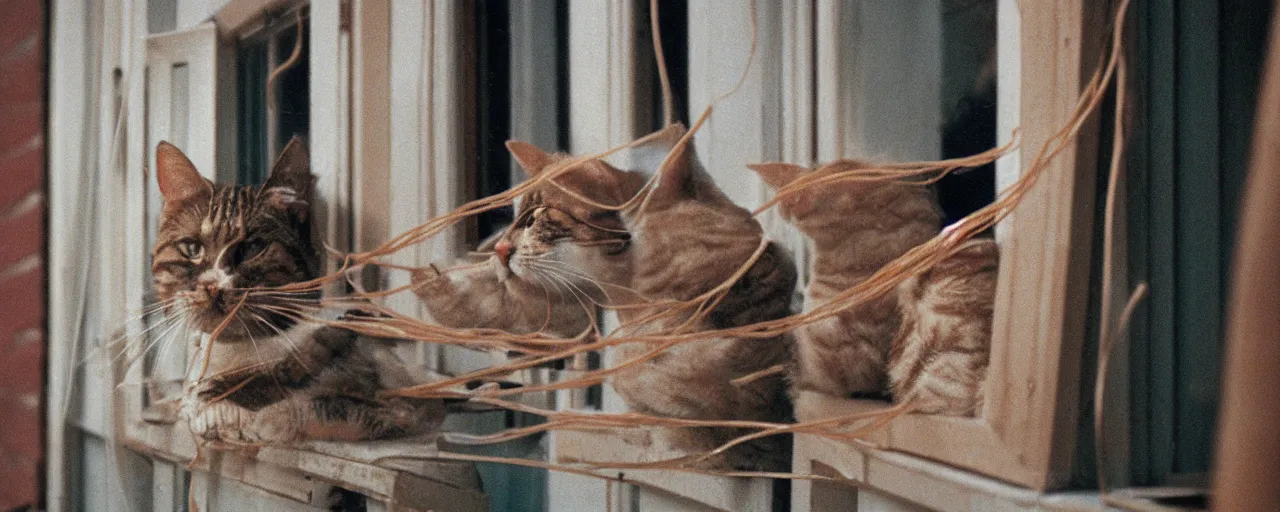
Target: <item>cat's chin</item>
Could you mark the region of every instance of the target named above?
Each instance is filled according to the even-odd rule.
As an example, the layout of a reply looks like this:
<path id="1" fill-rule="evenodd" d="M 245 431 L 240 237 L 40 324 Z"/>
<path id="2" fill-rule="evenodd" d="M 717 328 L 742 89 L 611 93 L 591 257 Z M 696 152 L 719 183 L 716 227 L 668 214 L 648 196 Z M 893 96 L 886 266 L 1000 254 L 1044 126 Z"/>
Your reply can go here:
<path id="1" fill-rule="evenodd" d="M 506 282 L 513 274 L 512 270 L 502 263 L 496 255 L 489 258 L 489 264 L 494 270 L 499 282 Z"/>

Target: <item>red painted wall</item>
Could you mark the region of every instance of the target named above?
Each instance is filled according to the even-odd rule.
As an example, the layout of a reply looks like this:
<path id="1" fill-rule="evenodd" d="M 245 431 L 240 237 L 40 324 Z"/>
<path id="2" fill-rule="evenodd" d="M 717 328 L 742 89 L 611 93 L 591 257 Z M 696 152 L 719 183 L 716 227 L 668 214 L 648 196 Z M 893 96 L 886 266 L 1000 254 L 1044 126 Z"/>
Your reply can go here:
<path id="1" fill-rule="evenodd" d="M 0 2 L 0 511 L 35 506 L 41 501 L 43 472 L 42 408 L 45 342 L 45 204 L 44 181 L 45 176 L 46 4 L 40 0 L 7 0 Z"/>

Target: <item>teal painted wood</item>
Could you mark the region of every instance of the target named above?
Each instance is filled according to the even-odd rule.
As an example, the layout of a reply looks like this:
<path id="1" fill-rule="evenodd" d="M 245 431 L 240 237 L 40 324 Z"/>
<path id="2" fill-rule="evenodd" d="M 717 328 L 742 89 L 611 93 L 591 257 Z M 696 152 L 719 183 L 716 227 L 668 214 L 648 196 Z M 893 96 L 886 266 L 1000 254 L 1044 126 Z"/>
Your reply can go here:
<path id="1" fill-rule="evenodd" d="M 1131 333 L 1131 457 L 1135 485 L 1166 485 L 1174 475 L 1209 471 L 1218 403 L 1224 309 L 1240 191 L 1245 174 L 1262 51 L 1271 5 L 1264 0 L 1221 0 L 1214 2 L 1174 0 L 1150 0 L 1138 3 L 1136 73 L 1139 98 L 1129 172 L 1130 267 L 1134 281 L 1147 280 L 1152 292 L 1136 318 Z"/>
<path id="2" fill-rule="evenodd" d="M 1135 351 L 1135 356 L 1146 356 L 1135 362 L 1134 367 L 1145 367 L 1145 382 L 1134 383 L 1137 394 L 1145 391 L 1145 400 L 1135 400 L 1135 404 L 1145 408 L 1147 423 L 1133 430 L 1146 432 L 1146 444 L 1135 445 L 1136 461 L 1145 459 L 1147 472 L 1145 484 L 1161 479 L 1171 471 L 1174 447 L 1173 422 L 1175 399 L 1172 383 L 1176 380 L 1174 342 L 1176 334 L 1175 292 L 1176 244 L 1174 221 L 1176 217 L 1175 180 L 1176 173 L 1175 138 L 1176 119 L 1175 115 L 1176 89 L 1174 85 L 1176 33 L 1174 0 L 1153 0 L 1149 5 L 1145 56 L 1148 64 L 1146 93 L 1148 150 L 1146 195 L 1148 202 L 1146 234 L 1146 278 L 1152 287 L 1148 307 L 1146 340 L 1134 339 L 1134 347 L 1142 346 L 1146 351 Z"/>
<path id="3" fill-rule="evenodd" d="M 1174 423 L 1176 448 L 1173 468 L 1174 472 L 1202 472 L 1208 469 L 1212 444 L 1211 434 L 1216 421 L 1218 388 L 1222 346 L 1222 304 L 1224 299 L 1220 256 L 1229 241 L 1220 230 L 1220 218 L 1226 215 L 1220 198 L 1219 135 L 1219 45 L 1218 2 L 1182 2 L 1178 5 L 1177 94 L 1177 173 L 1175 195 L 1178 206 L 1175 228 L 1177 268 L 1175 285 L 1177 318 L 1175 386 L 1176 404 Z"/>

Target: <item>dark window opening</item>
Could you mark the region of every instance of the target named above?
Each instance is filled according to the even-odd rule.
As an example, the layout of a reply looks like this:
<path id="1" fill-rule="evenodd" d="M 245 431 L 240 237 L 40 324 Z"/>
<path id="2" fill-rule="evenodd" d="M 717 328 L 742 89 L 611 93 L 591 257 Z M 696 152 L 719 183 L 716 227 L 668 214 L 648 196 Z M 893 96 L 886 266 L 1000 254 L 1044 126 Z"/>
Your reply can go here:
<path id="1" fill-rule="evenodd" d="M 265 28 L 243 40 L 237 52 L 238 121 L 237 182 L 241 184 L 254 185 L 260 184 L 266 179 L 275 158 L 291 138 L 296 135 L 306 140 L 309 134 L 309 19 L 302 19 L 301 48 L 299 59 L 295 64 L 279 73 L 268 92 L 267 83 L 271 72 L 287 61 L 294 50 L 299 36 L 298 25 L 294 14 L 287 14 L 265 24 Z M 269 109 L 267 98 L 268 93 L 274 98 L 275 108 Z"/>
<path id="2" fill-rule="evenodd" d="M 511 80 L 509 14 L 509 0 L 478 0 L 475 6 L 476 70 L 477 83 L 476 112 L 477 142 L 477 170 L 475 178 L 473 199 L 485 197 L 504 192 L 511 187 L 511 160 L 505 145 L 511 134 Z M 478 240 L 483 240 L 505 228 L 513 218 L 512 207 L 487 211 L 476 216 Z"/>
<path id="3" fill-rule="evenodd" d="M 688 84 L 688 0 L 659 0 L 658 5 L 659 27 L 665 60 L 673 97 L 675 121 L 689 125 Z M 663 127 L 664 117 L 662 91 L 652 39 L 651 16 L 648 2 L 637 2 L 637 21 L 636 62 L 639 76 L 644 77 L 641 90 L 650 98 L 648 118 L 640 121 L 645 125 L 639 127 L 641 132 L 655 131 Z"/>
<path id="4" fill-rule="evenodd" d="M 942 101 L 945 123 L 941 129 L 941 158 L 946 159 L 968 156 L 988 150 L 997 145 L 996 132 L 997 110 L 996 89 L 996 6 L 993 0 L 980 0 L 972 2 L 944 2 L 942 30 L 943 54 L 942 82 L 943 86 Z M 950 174 L 937 183 L 939 202 L 944 213 L 944 225 L 949 225 L 995 200 L 995 165 L 989 164 Z"/>

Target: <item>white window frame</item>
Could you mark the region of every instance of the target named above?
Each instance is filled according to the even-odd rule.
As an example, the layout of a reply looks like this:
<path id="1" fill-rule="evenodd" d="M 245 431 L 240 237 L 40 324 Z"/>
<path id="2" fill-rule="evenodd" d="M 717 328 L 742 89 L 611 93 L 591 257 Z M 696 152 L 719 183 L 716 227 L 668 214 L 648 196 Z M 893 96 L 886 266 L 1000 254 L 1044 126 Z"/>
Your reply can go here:
<path id="1" fill-rule="evenodd" d="M 765 203 L 772 194 L 762 181 L 745 167 L 747 163 L 780 160 L 808 162 L 813 160 L 812 112 L 812 8 L 809 2 L 789 0 L 782 2 L 757 2 L 758 39 L 755 59 L 740 90 L 715 106 L 714 113 L 694 136 L 701 160 L 721 188 L 739 204 L 750 209 Z M 635 83 L 651 77 L 637 77 L 634 60 L 636 39 L 635 8 L 648 8 L 648 2 L 636 0 L 609 1 L 570 0 L 570 89 L 574 90 L 569 144 L 573 155 L 600 152 L 638 138 L 636 118 L 647 118 L 648 98 L 639 98 Z M 688 2 L 689 116 L 695 120 L 712 100 L 730 90 L 741 76 L 750 52 L 750 0 L 715 2 Z M 635 485 L 640 510 L 771 510 L 774 490 L 772 480 L 656 471 L 625 471 L 625 481 Z M 671 455 L 663 447 L 629 443 L 627 433 L 563 432 L 551 432 L 551 452 L 558 461 L 649 460 Z M 594 507 L 610 499 L 618 510 L 631 510 L 628 492 L 609 492 L 604 482 L 570 474 L 552 474 L 551 484 L 552 510 Z M 760 219 L 770 237 L 792 250 L 803 273 L 808 252 L 803 237 L 770 211 Z M 606 385 L 604 411 L 626 409 L 617 395 Z"/>
<path id="2" fill-rule="evenodd" d="M 867 449 L 805 435 L 796 437 L 796 470 L 831 474 L 926 505 L 946 503 L 979 489 L 1004 501 L 1047 503 L 1040 492 L 1064 483 L 1073 450 L 1089 239 L 1093 183 L 1095 131 L 1087 126 L 1073 146 L 1057 158 L 1013 218 L 1001 224 L 1002 262 L 985 410 L 978 419 L 908 416 L 896 420 L 874 438 L 885 450 Z M 366 249 L 461 204 L 471 156 L 465 82 L 438 79 L 462 68 L 467 6 L 450 2 L 351 0 L 351 33 L 343 29 L 343 2 L 318 0 L 311 7 L 312 168 L 317 175 L 325 239 L 332 247 Z M 51 72 L 50 211 L 79 212 L 80 194 L 95 194 L 102 207 L 93 214 L 53 215 L 50 220 L 50 304 L 76 304 L 86 285 L 103 291 L 94 304 L 105 313 L 83 332 L 75 309 L 62 305 L 50 313 L 49 505 L 54 510 L 69 509 L 68 422 L 61 415 L 77 338 L 104 337 L 127 317 L 101 305 L 126 303 L 129 312 L 141 311 L 145 270 L 127 262 L 148 260 L 138 241 L 146 232 L 119 228 L 145 223 L 143 165 L 154 148 L 143 148 L 143 88 L 126 87 L 124 165 L 110 165 L 116 154 L 107 69 L 127 69 L 124 84 L 142 84 L 142 65 L 153 57 L 145 45 L 146 0 L 114 0 L 104 7 L 100 75 L 87 83 L 82 78 L 92 38 L 74 37 L 88 15 L 83 2 L 57 1 L 54 6 Z M 757 1 L 758 54 L 742 90 L 722 103 L 697 137 L 700 154 L 730 197 L 751 208 L 772 195 L 742 164 L 766 160 L 808 162 L 845 156 L 854 119 L 847 111 L 820 117 L 813 106 L 839 96 L 841 34 L 833 25 L 843 4 L 832 0 Z M 1101 39 L 1084 14 L 1102 6 L 1095 0 L 1000 0 L 1001 23 L 1015 22 L 1021 31 L 1002 35 L 999 50 L 1021 52 L 1000 61 L 1000 140 L 1021 124 L 1022 147 L 1035 149 L 1065 121 Z M 571 150 L 580 155 L 633 140 L 642 102 L 635 100 L 633 1 L 571 0 Z M 228 453 L 218 462 L 220 474 L 305 504 L 322 488 L 310 476 L 360 490 L 385 503 L 395 503 L 407 483 L 439 485 L 405 472 L 337 460 L 361 455 L 330 446 L 327 453 L 266 448 L 253 458 Z M 746 62 L 748 0 L 729 5 L 689 2 L 690 104 L 693 114 L 732 85 Z M 727 478 L 658 475 L 648 478 L 628 472 L 628 479 L 641 485 L 640 502 L 745 510 L 768 504 L 762 483 Z M 185 461 L 195 454 L 190 437 L 152 434 L 155 425 L 109 421 L 110 386 L 85 386 L 85 410 L 69 423 L 112 440 L 117 425 L 130 447 L 158 460 Z M 222 41 L 280 0 L 231 0 L 213 13 Z M 423 265 L 459 256 L 463 237 L 453 230 L 400 256 L 402 264 Z M 419 347 L 412 352 L 431 367 L 459 372 L 493 363 L 499 358 Z M 620 446 L 620 441 L 553 433 L 550 452 L 562 460 Z M 99 283 L 77 273 L 81 233 L 92 229 L 97 245 L 113 255 L 98 262 Z M 771 213 L 761 219 L 771 237 L 794 249 L 798 262 L 808 260 L 804 241 Z M 1009 183 L 1034 151 L 1022 151 L 997 163 L 1001 184 Z M 556 491 L 589 484 L 569 475 L 553 474 L 549 496 L 559 499 Z M 597 507 L 606 487 L 598 480 L 573 503 Z M 793 497 L 801 507 L 822 491 L 798 480 Z M 184 146 L 201 169 L 223 156 Z M 108 379 L 116 369 L 91 360 L 86 378 Z M 113 477 L 123 483 L 131 463 L 126 458 L 112 462 Z M 230 123 L 219 123 L 211 141 L 234 141 Z M 227 73 L 228 60 L 215 58 L 213 92 Z M 180 474 L 174 464 L 148 477 L 173 482 Z M 421 307 L 408 298 L 392 306 L 422 314 Z M 96 126 L 81 119 L 98 97 Z M 155 494 L 156 505 L 173 506 L 173 495 Z M 98 169 L 79 173 L 96 152 Z M 404 284 L 405 276 L 392 274 L 387 285 Z M 919 478 L 937 484 L 924 493 Z M 466 490 L 461 500 L 482 500 Z M 967 469 L 948 469 L 925 458 Z M 126 496 L 113 507 L 128 510 Z M 125 407 L 126 420 L 141 412 Z M 107 185 L 91 191 L 95 179 Z"/>
<path id="3" fill-rule="evenodd" d="M 168 106 L 165 73 L 152 70 L 151 98 L 144 97 L 144 63 L 163 67 L 184 61 L 190 86 L 187 105 L 190 135 L 181 147 L 207 178 L 234 176 L 235 136 L 235 36 L 269 9 L 289 7 L 279 0 L 231 0 L 198 5 L 179 0 L 180 19 L 216 20 L 190 29 L 181 25 L 173 32 L 148 36 L 146 0 L 110 0 L 101 6 L 101 31 L 86 26 L 86 3 L 63 0 L 54 5 L 50 155 L 51 207 L 57 211 L 84 212 L 83 204 L 98 204 L 96 211 L 55 216 L 50 227 L 51 263 L 69 273 L 51 273 L 50 296 L 55 306 L 50 312 L 50 404 L 76 403 L 79 413 L 64 420 L 62 406 L 49 408 L 50 449 L 47 492 L 50 510 L 68 510 L 87 496 L 71 496 L 74 462 L 81 459 L 72 428 L 105 440 L 107 475 L 95 478 L 92 497 L 114 510 L 136 510 L 148 501 L 154 510 L 182 509 L 183 468 L 196 454 L 195 443 L 182 424 L 165 425 L 145 422 L 139 386 L 115 388 L 124 364 L 111 364 L 114 353 L 95 347 L 81 370 L 84 381 L 71 397 L 64 396 L 84 347 L 76 355 L 77 338 L 96 340 L 128 333 L 135 341 L 142 330 L 139 320 L 125 321 L 143 310 L 148 283 L 146 264 L 149 259 L 147 210 L 157 208 L 154 185 L 141 170 L 153 168 L 154 144 L 170 135 L 167 109 L 153 108 L 147 121 L 145 107 Z M 324 504 L 333 485 L 365 494 L 371 510 L 401 507 L 473 510 L 489 509 L 472 464 L 447 462 L 374 465 L 373 460 L 389 452 L 430 456 L 435 446 L 421 443 L 382 447 L 317 442 L 307 450 L 265 448 L 254 454 L 235 452 L 206 453 L 192 474 L 194 502 L 203 509 L 251 505 L 301 510 Z M 317 0 L 310 5 L 310 42 L 311 164 L 320 209 L 318 226 L 330 248 L 351 248 L 351 87 L 354 81 L 347 1 Z M 87 284 L 83 270 L 90 262 L 74 255 L 89 253 L 85 232 L 107 257 L 94 261 L 97 281 Z M 87 299 L 92 323 L 81 330 L 81 311 L 73 305 Z M 117 132 L 115 86 L 125 98 Z M 96 161 L 83 156 L 97 152 L 96 169 L 83 173 L 78 170 Z M 371 9 L 387 2 L 355 1 L 358 7 Z M 125 76 L 114 86 L 112 72 L 121 68 Z M 86 68 L 101 75 L 87 82 L 83 77 Z M 85 64 L 87 54 L 100 55 L 100 62 Z M 135 367 L 130 374 L 136 383 L 141 372 Z"/>

